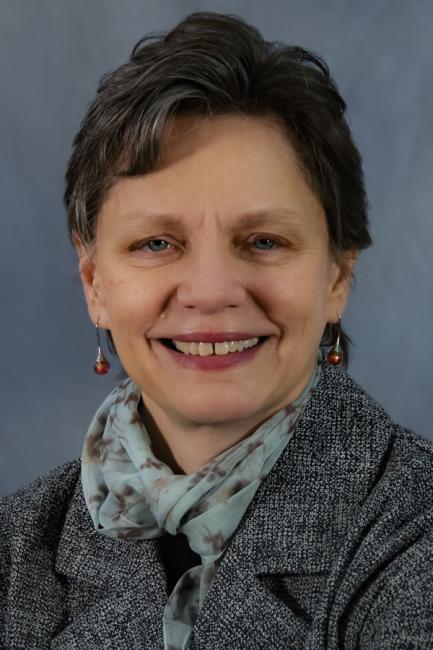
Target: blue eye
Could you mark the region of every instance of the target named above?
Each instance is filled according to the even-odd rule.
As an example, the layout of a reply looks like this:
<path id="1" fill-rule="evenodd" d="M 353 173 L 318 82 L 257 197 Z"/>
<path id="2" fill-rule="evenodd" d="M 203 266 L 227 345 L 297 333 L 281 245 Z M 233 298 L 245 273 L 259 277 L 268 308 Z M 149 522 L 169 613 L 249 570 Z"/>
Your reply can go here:
<path id="1" fill-rule="evenodd" d="M 144 247 L 148 246 L 152 253 L 153 252 L 159 252 L 167 249 L 165 248 L 161 248 L 160 245 L 169 245 L 169 244 L 166 240 L 162 239 L 153 239 L 143 243 L 142 247 L 144 248 Z M 152 247 L 151 245 L 155 243 L 157 243 L 157 247 Z"/>
<path id="2" fill-rule="evenodd" d="M 253 244 L 255 245 L 259 242 L 264 242 L 272 245 L 272 248 L 267 246 L 263 247 L 258 247 L 259 250 L 266 250 L 264 251 L 275 249 L 275 245 L 279 245 L 272 239 L 268 238 L 259 238 L 254 240 Z"/>

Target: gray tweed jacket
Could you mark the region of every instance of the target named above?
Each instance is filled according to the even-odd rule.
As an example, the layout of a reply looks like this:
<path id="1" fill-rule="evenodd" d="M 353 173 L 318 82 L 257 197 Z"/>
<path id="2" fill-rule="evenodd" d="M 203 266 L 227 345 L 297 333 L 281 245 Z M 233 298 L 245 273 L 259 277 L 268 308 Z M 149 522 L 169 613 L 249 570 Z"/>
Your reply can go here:
<path id="1" fill-rule="evenodd" d="M 257 492 L 227 549 L 200 613 L 188 646 L 190 650 L 254 649 L 329 650 L 409 650 L 433 648 L 433 443 L 394 424 L 380 407 L 342 371 L 327 367 L 289 444 Z M 117 540 L 96 533 L 86 509 L 80 481 L 79 459 L 58 468 L 0 502 L 0 647 L 11 649 L 162 649 L 162 613 L 168 594 L 157 540 Z"/>

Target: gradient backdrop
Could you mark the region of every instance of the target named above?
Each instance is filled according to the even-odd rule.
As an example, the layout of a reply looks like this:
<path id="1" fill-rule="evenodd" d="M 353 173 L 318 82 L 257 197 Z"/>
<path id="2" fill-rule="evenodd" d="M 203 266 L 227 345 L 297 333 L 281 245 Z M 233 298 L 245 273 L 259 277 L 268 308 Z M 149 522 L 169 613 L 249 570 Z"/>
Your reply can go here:
<path id="1" fill-rule="evenodd" d="M 83 438 L 93 413 L 118 380 L 115 373 L 101 379 L 92 372 L 95 355 L 95 331 L 87 315 L 73 251 L 67 238 L 62 197 L 64 172 L 74 134 L 101 75 L 124 61 L 137 40 L 145 33 L 169 28 L 189 13 L 199 10 L 228 11 L 242 16 L 260 28 L 266 37 L 309 47 L 325 57 L 349 107 L 349 121 L 364 159 L 375 247 L 363 254 L 357 273 L 357 283 L 343 322 L 355 341 L 350 372 L 400 422 L 433 439 L 432 323 L 433 319 L 433 37 L 433 3 L 429 0 L 298 0 L 245 1 L 127 0 L 69 0 L 65 3 L 54 0 L 0 0 L 0 43 L 1 79 L 0 128 L 1 263 L 0 274 L 1 344 L 0 495 L 14 490 L 44 472 L 80 454 Z"/>

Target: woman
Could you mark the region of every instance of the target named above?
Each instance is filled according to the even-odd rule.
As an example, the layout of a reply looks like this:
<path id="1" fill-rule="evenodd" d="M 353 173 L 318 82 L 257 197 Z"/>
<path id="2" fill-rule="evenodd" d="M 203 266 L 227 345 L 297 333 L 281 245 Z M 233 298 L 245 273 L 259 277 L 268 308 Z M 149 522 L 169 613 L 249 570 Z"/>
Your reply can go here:
<path id="1" fill-rule="evenodd" d="M 396 424 L 340 367 L 349 343 L 340 325 L 358 252 L 370 245 L 361 162 L 344 117 L 345 105 L 321 60 L 302 49 L 267 43 L 254 28 L 229 15 L 194 13 L 164 37 L 141 40 L 127 63 L 104 78 L 76 138 L 67 174 L 66 206 L 91 320 L 116 349 L 128 377 L 98 407 L 85 438 L 82 458 L 63 465 L 1 503 L 1 642 L 5 648 L 265 648 L 352 649 L 433 647 L 431 571 L 433 530 L 433 444 Z M 106 372 L 110 367 L 99 346 L 95 371 Z"/>

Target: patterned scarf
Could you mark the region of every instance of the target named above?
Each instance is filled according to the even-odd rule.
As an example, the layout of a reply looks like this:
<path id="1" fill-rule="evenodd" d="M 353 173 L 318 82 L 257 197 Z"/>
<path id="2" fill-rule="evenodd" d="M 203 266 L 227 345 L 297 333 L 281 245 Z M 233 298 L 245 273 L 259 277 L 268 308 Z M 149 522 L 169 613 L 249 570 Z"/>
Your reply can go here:
<path id="1" fill-rule="evenodd" d="M 171 469 L 154 456 L 149 436 L 138 412 L 141 390 L 129 378 L 114 389 L 96 412 L 85 438 L 82 460 L 82 481 L 85 500 L 96 530 L 110 537 L 147 539 L 182 532 L 188 539 L 191 549 L 201 556 L 202 564 L 186 571 L 178 581 L 170 595 L 164 611 L 163 623 L 165 648 L 172 650 L 184 649 L 221 557 L 242 517 L 261 483 L 278 459 L 291 437 L 312 391 L 317 384 L 320 374 L 319 363 L 309 384 L 297 399 L 274 414 L 249 436 L 215 457 L 194 473 L 186 475 L 175 475 Z"/>

